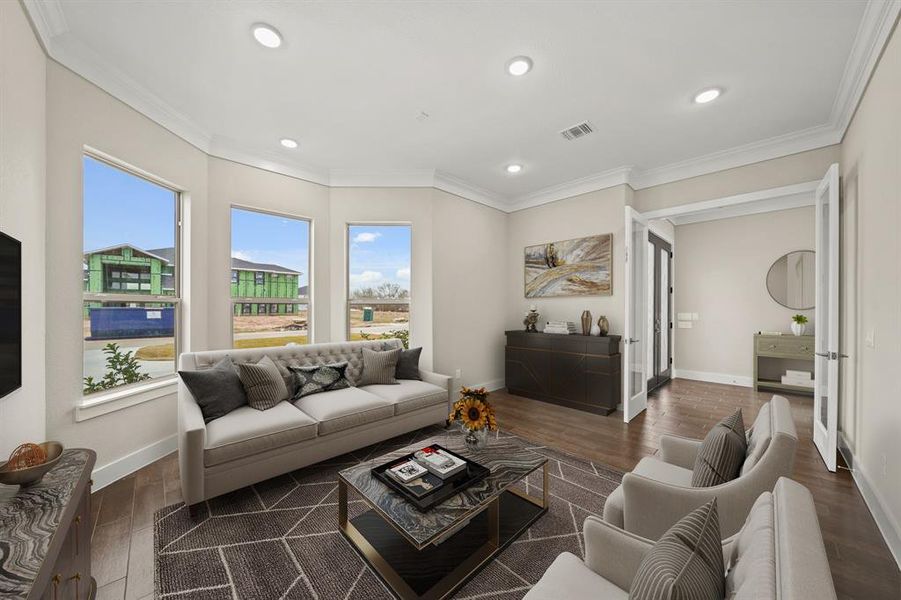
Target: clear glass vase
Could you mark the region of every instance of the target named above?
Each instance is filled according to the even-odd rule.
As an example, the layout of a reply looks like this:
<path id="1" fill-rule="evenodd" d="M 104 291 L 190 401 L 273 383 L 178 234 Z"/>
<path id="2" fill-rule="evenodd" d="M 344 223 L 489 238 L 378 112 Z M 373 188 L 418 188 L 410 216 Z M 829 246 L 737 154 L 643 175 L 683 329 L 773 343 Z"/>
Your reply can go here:
<path id="1" fill-rule="evenodd" d="M 464 427 L 463 429 L 465 434 L 464 441 L 467 448 L 472 451 L 477 451 L 485 449 L 488 445 L 489 433 L 487 428 L 484 428 L 475 430 Z"/>

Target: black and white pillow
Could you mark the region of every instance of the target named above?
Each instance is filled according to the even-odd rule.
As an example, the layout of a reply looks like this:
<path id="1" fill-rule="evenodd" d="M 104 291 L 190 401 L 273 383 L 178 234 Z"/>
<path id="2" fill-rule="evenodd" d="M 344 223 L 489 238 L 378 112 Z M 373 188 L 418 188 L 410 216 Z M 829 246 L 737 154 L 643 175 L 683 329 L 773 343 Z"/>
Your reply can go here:
<path id="1" fill-rule="evenodd" d="M 289 367 L 294 374 L 296 382 L 293 400 L 298 400 L 308 395 L 351 387 L 351 384 L 346 375 L 348 365 L 347 361 L 333 364 L 313 366 L 293 366 Z"/>
<path id="2" fill-rule="evenodd" d="M 396 373 L 396 368 L 401 352 L 401 348 L 385 351 L 375 351 L 368 348 L 362 348 L 363 362 L 363 369 L 358 385 L 361 386 L 377 384 L 397 384 Z"/>
<path id="3" fill-rule="evenodd" d="M 669 529 L 648 552 L 641 563 L 631 584 L 629 596 L 630 600 L 721 600 L 725 594 L 725 571 L 716 503 L 716 498 L 689 513 Z"/>
<path id="4" fill-rule="evenodd" d="M 268 356 L 264 356 L 258 363 L 241 363 L 237 364 L 239 377 L 247 395 L 247 403 L 252 407 L 258 410 L 266 410 L 275 406 L 280 402 L 289 398 L 289 392 L 284 380 L 277 366 Z"/>
<path id="5" fill-rule="evenodd" d="M 692 487 L 709 487 L 719 485 L 735 479 L 739 474 L 747 452 L 747 443 L 741 409 L 725 418 L 712 428 L 703 441 L 699 450 L 693 470 Z"/>

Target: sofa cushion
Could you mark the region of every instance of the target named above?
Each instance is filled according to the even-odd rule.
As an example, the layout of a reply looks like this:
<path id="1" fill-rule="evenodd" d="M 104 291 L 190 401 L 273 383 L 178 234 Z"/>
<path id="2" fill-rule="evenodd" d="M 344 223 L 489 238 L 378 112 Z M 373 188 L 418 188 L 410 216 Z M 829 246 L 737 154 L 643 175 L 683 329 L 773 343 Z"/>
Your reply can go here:
<path id="1" fill-rule="evenodd" d="M 631 584 L 629 598 L 635 600 L 722 600 L 725 587 L 723 557 L 715 498 L 702 506 L 692 511 L 669 529 L 646 554 L 639 567 Z"/>
<path id="2" fill-rule="evenodd" d="M 523 600 L 596 600 L 600 599 L 609 600 L 627 600 L 629 594 L 593 571 L 579 558 L 568 552 L 562 552 L 554 561 L 539 581 L 526 595 Z"/>
<path id="3" fill-rule="evenodd" d="M 280 402 L 269 410 L 261 411 L 245 405 L 207 424 L 204 457 L 204 465 L 211 466 L 314 438 L 317 434 L 317 424 L 315 420 L 287 402 Z"/>
<path id="4" fill-rule="evenodd" d="M 308 366 L 293 366 L 289 369 L 294 373 L 296 382 L 295 388 L 294 400 L 313 394 L 352 387 L 346 375 L 348 363 L 342 362 L 328 365 Z"/>
<path id="5" fill-rule="evenodd" d="M 776 598 L 776 571 L 774 504 L 772 493 L 766 491 L 755 502 L 751 509 L 743 527 L 732 544 L 731 551 L 726 563 L 726 579 L 725 590 L 727 599 L 759 599 L 763 600 Z"/>
<path id="6" fill-rule="evenodd" d="M 740 474 L 744 475 L 755 465 L 759 462 L 768 447 L 772 437 L 771 408 L 769 402 L 761 408 L 747 437 L 748 441 L 745 461 L 742 466 Z"/>
<path id="7" fill-rule="evenodd" d="M 723 419 L 712 428 L 703 441 L 698 452 L 695 464 L 691 483 L 693 487 L 711 487 L 725 483 L 738 477 L 747 452 L 747 443 L 741 408 L 731 415 Z"/>
<path id="8" fill-rule="evenodd" d="M 667 463 L 654 457 L 643 457 L 632 472 L 633 473 L 660 482 L 683 487 L 690 487 L 693 473 L 691 470 Z"/>
<path id="9" fill-rule="evenodd" d="M 362 349 L 363 359 L 363 370 L 360 378 L 357 382 L 357 386 L 364 386 L 374 384 L 396 384 L 397 380 L 395 376 L 397 363 L 402 349 L 398 348 L 393 350 L 379 351 L 372 350 L 368 348 Z"/>
<path id="10" fill-rule="evenodd" d="M 411 349 L 402 349 L 396 366 L 395 377 L 399 380 L 421 380 L 421 376 L 419 370 L 419 364 L 422 347 Z"/>
<path id="11" fill-rule="evenodd" d="M 278 368 L 269 356 L 264 356 L 258 363 L 237 363 L 239 376 L 247 396 L 247 403 L 253 408 L 260 410 L 267 410 L 284 400 L 288 399 L 288 390 Z"/>
<path id="12" fill-rule="evenodd" d="M 438 405 L 447 405 L 448 399 L 448 393 L 446 389 L 422 381 L 410 380 L 400 380 L 397 385 L 370 385 L 360 388 L 392 402 L 397 415 L 407 413 L 422 408 Z"/>
<path id="13" fill-rule="evenodd" d="M 394 413 L 394 403 L 359 388 L 351 387 L 303 397 L 295 401 L 293 405 L 319 422 L 318 431 L 320 436 L 329 434 L 392 417 Z"/>
<path id="14" fill-rule="evenodd" d="M 211 368 L 194 371 L 179 371 L 179 375 L 192 394 L 201 411 L 205 423 L 209 423 L 247 404 L 247 398 L 241 381 L 230 357 L 224 356 Z"/>

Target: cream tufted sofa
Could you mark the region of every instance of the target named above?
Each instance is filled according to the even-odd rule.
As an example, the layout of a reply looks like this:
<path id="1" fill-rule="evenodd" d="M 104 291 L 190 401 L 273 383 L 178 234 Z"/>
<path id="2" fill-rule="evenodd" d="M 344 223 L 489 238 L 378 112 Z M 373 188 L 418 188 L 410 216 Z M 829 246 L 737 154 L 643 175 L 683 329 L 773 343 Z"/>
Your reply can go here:
<path id="1" fill-rule="evenodd" d="M 190 505 L 240 488 L 428 425 L 444 423 L 449 413 L 451 398 L 450 377 L 420 370 L 422 381 L 403 380 L 397 385 L 374 385 L 348 388 L 306 396 L 295 402 L 285 401 L 264 412 L 245 406 L 205 425 L 199 406 L 187 387 L 179 381 L 179 458 L 183 496 L 186 504 Z M 362 349 L 385 350 L 401 347 L 400 340 L 385 340 L 186 353 L 180 356 L 180 370 L 199 370 L 210 368 L 227 355 L 235 362 L 256 362 L 266 354 L 275 361 L 288 382 L 291 376 L 288 366 L 316 365 L 347 361 L 350 381 L 358 381 L 362 371 Z"/>

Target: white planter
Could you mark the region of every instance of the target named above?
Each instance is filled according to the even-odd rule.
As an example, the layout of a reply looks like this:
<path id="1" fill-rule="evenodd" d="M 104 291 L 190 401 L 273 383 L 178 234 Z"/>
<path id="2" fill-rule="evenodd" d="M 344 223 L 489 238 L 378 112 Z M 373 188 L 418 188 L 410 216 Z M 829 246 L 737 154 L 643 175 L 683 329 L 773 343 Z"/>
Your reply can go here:
<path id="1" fill-rule="evenodd" d="M 791 329 L 792 333 L 796 336 L 801 336 L 805 334 L 806 328 L 806 324 L 797 323 L 793 321 L 791 324 Z"/>

